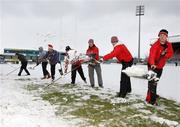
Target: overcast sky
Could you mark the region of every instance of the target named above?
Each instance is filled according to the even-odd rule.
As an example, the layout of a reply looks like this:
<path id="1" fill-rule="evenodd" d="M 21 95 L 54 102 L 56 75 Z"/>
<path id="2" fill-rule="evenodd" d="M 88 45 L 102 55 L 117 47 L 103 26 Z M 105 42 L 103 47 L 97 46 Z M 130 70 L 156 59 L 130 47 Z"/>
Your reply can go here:
<path id="1" fill-rule="evenodd" d="M 110 42 L 110 38 L 115 35 L 119 37 L 119 40 L 123 42 L 127 46 L 134 56 L 137 56 L 138 46 L 138 18 L 135 14 L 137 5 L 145 5 L 145 15 L 141 19 L 142 23 L 141 26 L 141 56 L 148 55 L 150 39 L 157 37 L 159 30 L 163 28 L 167 29 L 169 31 L 169 35 L 180 35 L 180 0 L 0 0 L 0 52 L 2 53 L 4 48 L 14 48 L 37 49 L 40 45 L 47 49 L 47 44 L 49 43 L 53 44 L 56 50 L 63 51 L 66 45 L 70 45 L 71 47 L 80 51 L 81 52 L 85 52 L 88 46 L 88 41 L 90 38 L 94 39 L 96 44 L 100 50 L 100 54 L 103 55 L 112 50 L 112 46 Z"/>

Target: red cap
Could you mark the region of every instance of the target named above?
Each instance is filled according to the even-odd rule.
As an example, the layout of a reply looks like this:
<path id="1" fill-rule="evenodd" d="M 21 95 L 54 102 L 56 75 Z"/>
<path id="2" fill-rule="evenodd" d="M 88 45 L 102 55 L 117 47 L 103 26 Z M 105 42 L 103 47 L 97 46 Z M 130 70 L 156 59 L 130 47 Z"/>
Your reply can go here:
<path id="1" fill-rule="evenodd" d="M 157 35 L 160 36 L 162 34 L 166 35 L 168 38 L 168 34 L 165 32 L 161 32 Z"/>
<path id="2" fill-rule="evenodd" d="M 161 29 L 158 35 L 159 36 L 162 34 L 166 35 L 168 38 L 168 31 L 166 29 L 162 29 L 162 31 Z"/>

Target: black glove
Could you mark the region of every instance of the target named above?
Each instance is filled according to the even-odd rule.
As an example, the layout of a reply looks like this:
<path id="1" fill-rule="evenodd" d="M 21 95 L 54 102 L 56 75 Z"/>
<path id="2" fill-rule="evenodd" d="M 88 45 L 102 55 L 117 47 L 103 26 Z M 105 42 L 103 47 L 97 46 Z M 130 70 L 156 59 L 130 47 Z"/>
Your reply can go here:
<path id="1" fill-rule="evenodd" d="M 59 69 L 60 76 L 61 75 L 63 75 L 63 73 L 62 69 Z"/>
<path id="2" fill-rule="evenodd" d="M 167 51 L 165 50 L 161 52 L 161 55 L 164 56 L 166 55 Z"/>
<path id="3" fill-rule="evenodd" d="M 38 64 L 40 63 L 36 62 L 36 66 L 40 65 Z"/>
<path id="4" fill-rule="evenodd" d="M 100 58 L 99 60 L 101 63 L 104 62 L 103 58 Z"/>

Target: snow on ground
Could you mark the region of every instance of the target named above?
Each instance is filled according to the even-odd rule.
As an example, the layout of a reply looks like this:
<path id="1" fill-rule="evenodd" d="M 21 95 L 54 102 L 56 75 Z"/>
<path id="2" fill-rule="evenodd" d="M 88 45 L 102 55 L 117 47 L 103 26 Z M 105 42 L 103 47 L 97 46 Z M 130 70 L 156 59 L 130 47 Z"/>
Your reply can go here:
<path id="1" fill-rule="evenodd" d="M 20 65 L 1 64 L 0 67 L 0 111 L 0 127 L 60 127 L 58 126 L 65 127 L 72 126 L 74 123 L 60 118 L 55 115 L 55 108 L 49 103 L 44 101 L 38 96 L 30 94 L 26 89 L 22 89 L 25 85 L 23 84 L 31 83 L 31 80 L 36 82 L 40 81 L 41 83 L 38 85 L 42 85 L 51 81 L 47 80 L 41 82 L 40 77 L 42 77 L 41 66 L 36 67 L 35 70 L 29 70 L 32 76 L 20 76 L 22 77 L 17 76 L 18 71 L 16 71 L 10 75 L 6 76 L 6 74 Z M 166 66 L 164 69 L 163 74 L 158 86 L 158 95 L 175 100 L 180 102 L 180 80 L 178 77 L 180 74 L 180 68 L 173 66 Z M 121 65 L 119 64 L 104 64 L 100 67 L 102 67 L 103 80 L 105 89 L 101 89 L 101 94 L 93 89 L 88 89 L 88 95 L 82 97 L 83 100 L 88 100 L 91 94 L 97 95 L 102 99 L 106 99 L 110 96 L 106 96 L 111 92 L 114 91 L 118 92 L 119 90 L 120 75 Z M 140 79 L 132 78 L 132 93 L 135 94 L 142 95 L 141 97 L 145 97 L 147 89 L 147 81 Z M 170 126 L 178 125 L 178 123 L 174 121 L 170 121 L 156 116 L 152 116 L 151 119 L 160 123 L 162 122 L 169 123 Z M 56 82 L 62 84 L 70 83 L 71 79 L 70 80 L 70 74 Z M 111 103 L 125 103 L 132 100 L 128 100 L 119 98 L 111 99 Z M 89 85 L 88 77 L 87 65 L 83 65 L 84 72 L 86 77 Z M 84 84 L 77 73 L 77 79 L 76 84 Z M 144 106 L 141 104 L 134 104 L 133 106 L 137 108 L 141 108 Z M 142 109 L 141 111 L 146 114 L 150 114 L 152 112 Z M 74 93 L 80 94 L 79 91 L 73 89 L 69 91 Z M 147 66 L 138 65 L 145 69 Z M 58 72 L 56 72 L 56 78 L 59 76 Z M 87 91 L 85 86 L 81 88 Z M 135 96 L 130 99 L 137 99 Z M 31 67 L 35 65 L 27 65 Z M 115 96 L 115 92 L 111 93 Z M 25 75 L 24 71 L 22 75 Z M 96 86 L 97 84 L 97 78 L 96 81 Z"/>
<path id="2" fill-rule="evenodd" d="M 39 98 L 31 95 L 21 88 L 22 87 L 24 82 L 20 80 L 14 80 L 19 78 L 16 74 L 17 72 L 14 73 L 8 76 L 5 76 L 9 71 L 13 69 L 13 68 L 7 65 L 0 65 L 0 71 L 1 69 L 0 78 L 0 127 L 60 127 L 58 126 L 64 127 L 68 127 L 68 126 L 65 121 L 60 119 L 55 116 L 54 112 L 54 108 L 48 103 L 43 101 Z M 24 76 L 23 77 L 27 79 L 27 77 Z M 17 67 L 16 65 L 13 66 Z M 29 78 L 31 78 L 32 77 L 28 77 Z"/>

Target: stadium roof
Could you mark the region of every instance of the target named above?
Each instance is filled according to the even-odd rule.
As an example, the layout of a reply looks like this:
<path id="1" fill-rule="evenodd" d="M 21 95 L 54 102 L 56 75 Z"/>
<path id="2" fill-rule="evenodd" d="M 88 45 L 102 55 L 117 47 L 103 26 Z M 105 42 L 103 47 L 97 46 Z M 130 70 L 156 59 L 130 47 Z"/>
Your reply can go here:
<path id="1" fill-rule="evenodd" d="M 180 35 L 175 35 L 173 36 L 169 36 L 168 38 L 169 42 L 174 43 L 180 43 Z M 150 45 L 152 45 L 155 41 L 156 40 L 159 38 L 153 38 L 151 39 L 150 40 Z"/>

